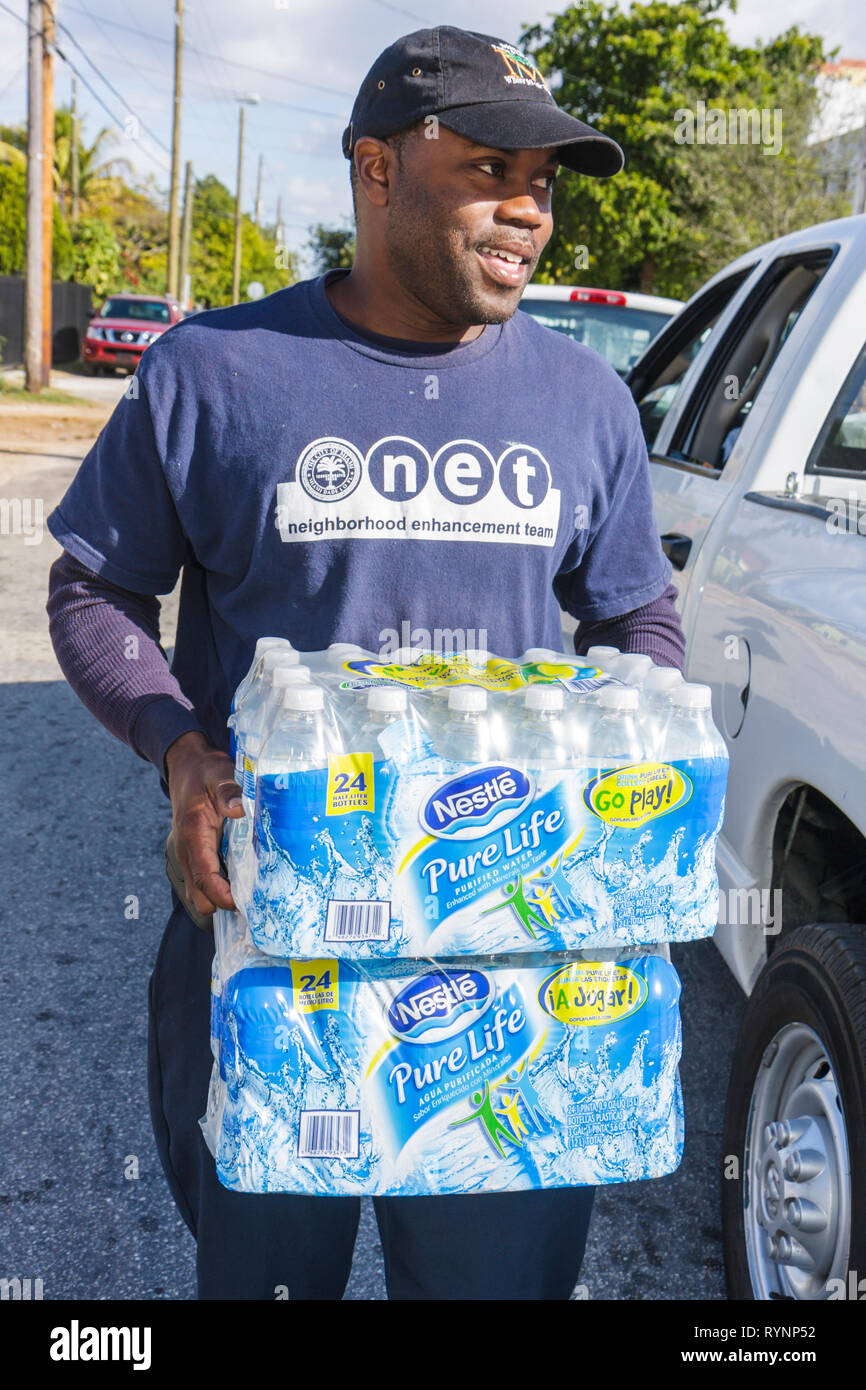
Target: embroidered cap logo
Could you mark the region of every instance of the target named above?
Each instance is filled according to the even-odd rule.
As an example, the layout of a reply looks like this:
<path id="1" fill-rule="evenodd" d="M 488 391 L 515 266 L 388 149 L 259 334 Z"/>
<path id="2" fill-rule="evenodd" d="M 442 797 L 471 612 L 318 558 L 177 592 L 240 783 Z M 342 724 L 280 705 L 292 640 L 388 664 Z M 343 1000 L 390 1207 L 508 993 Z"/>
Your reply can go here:
<path id="1" fill-rule="evenodd" d="M 496 53 L 500 56 L 506 67 L 507 71 L 504 80 L 511 83 L 529 84 L 542 87 L 549 92 L 548 86 L 542 74 L 534 62 L 512 45 L 504 44 L 490 45 Z"/>

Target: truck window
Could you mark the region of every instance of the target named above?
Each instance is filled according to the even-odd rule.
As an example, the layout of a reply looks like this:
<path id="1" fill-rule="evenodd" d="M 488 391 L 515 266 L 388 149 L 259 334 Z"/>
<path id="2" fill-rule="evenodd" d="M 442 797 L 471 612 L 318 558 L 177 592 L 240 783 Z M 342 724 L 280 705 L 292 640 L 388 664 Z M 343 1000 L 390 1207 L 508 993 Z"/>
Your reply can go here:
<path id="1" fill-rule="evenodd" d="M 667 413 L 676 397 L 679 386 L 689 367 L 710 334 L 717 320 L 733 295 L 754 267 L 749 266 L 709 289 L 692 303 L 681 310 L 667 329 L 662 331 L 627 378 L 638 408 L 647 448 L 651 449 Z"/>
<path id="2" fill-rule="evenodd" d="M 669 454 L 671 458 L 719 472 L 724 468 L 772 366 L 833 257 L 834 247 L 822 251 L 778 258 L 766 271 L 728 328 L 695 390 L 672 439 Z"/>
<path id="3" fill-rule="evenodd" d="M 806 468 L 806 473 L 825 473 L 866 477 L 866 345 L 864 345 L 833 406 L 811 452 Z"/>

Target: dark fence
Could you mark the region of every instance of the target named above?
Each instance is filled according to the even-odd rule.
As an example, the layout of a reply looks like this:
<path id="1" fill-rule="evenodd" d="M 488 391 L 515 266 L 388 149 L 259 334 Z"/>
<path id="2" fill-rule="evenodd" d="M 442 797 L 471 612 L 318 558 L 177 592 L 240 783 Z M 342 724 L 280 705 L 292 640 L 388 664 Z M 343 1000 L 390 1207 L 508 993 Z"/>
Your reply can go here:
<path id="1" fill-rule="evenodd" d="M 90 287 L 71 282 L 54 282 L 52 286 L 52 362 L 56 365 L 73 362 L 79 359 L 84 335 L 88 324 L 94 313 Z M 0 346 L 0 364 L 17 365 L 23 361 L 25 283 L 23 277 L 0 275 L 0 339 L 6 339 Z"/>

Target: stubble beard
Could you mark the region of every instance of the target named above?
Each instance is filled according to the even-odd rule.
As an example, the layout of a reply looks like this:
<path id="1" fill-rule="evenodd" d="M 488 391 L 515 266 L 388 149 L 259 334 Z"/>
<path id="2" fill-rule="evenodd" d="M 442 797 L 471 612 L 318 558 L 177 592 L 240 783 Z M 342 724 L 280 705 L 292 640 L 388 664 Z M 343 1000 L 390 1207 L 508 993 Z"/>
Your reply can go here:
<path id="1" fill-rule="evenodd" d="M 472 264 L 477 243 L 451 219 L 448 223 L 439 204 L 430 198 L 426 185 L 406 178 L 404 172 L 389 208 L 385 228 L 385 250 L 389 268 L 405 292 L 445 322 L 463 327 L 507 322 L 519 306 L 519 295 L 504 285 L 499 293 L 493 285 L 487 293 L 478 284 L 478 271 Z"/>

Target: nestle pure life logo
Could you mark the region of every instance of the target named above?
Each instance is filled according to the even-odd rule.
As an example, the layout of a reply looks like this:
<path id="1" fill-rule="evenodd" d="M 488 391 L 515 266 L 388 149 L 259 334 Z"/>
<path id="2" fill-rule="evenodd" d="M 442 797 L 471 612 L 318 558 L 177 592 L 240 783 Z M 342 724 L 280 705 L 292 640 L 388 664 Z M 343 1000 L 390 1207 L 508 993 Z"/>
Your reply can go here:
<path id="1" fill-rule="evenodd" d="M 532 779 L 519 769 L 506 765 L 494 764 L 478 766 L 443 783 L 420 808 L 419 817 L 422 827 L 438 838 L 452 840 L 472 839 L 494 831 L 515 817 L 532 799 L 534 788 Z"/>
<path id="2" fill-rule="evenodd" d="M 615 770 L 592 780 L 584 790 L 584 801 L 588 808 L 603 821 L 617 828 L 633 829 L 682 805 L 690 799 L 693 789 L 692 780 L 675 766 L 666 764 L 640 763 Z"/>
<path id="3" fill-rule="evenodd" d="M 464 1030 L 489 1006 L 492 993 L 490 981 L 481 971 L 439 969 L 413 979 L 396 995 L 387 1013 L 388 1024 L 395 1034 L 407 1041 L 433 1044 Z"/>

